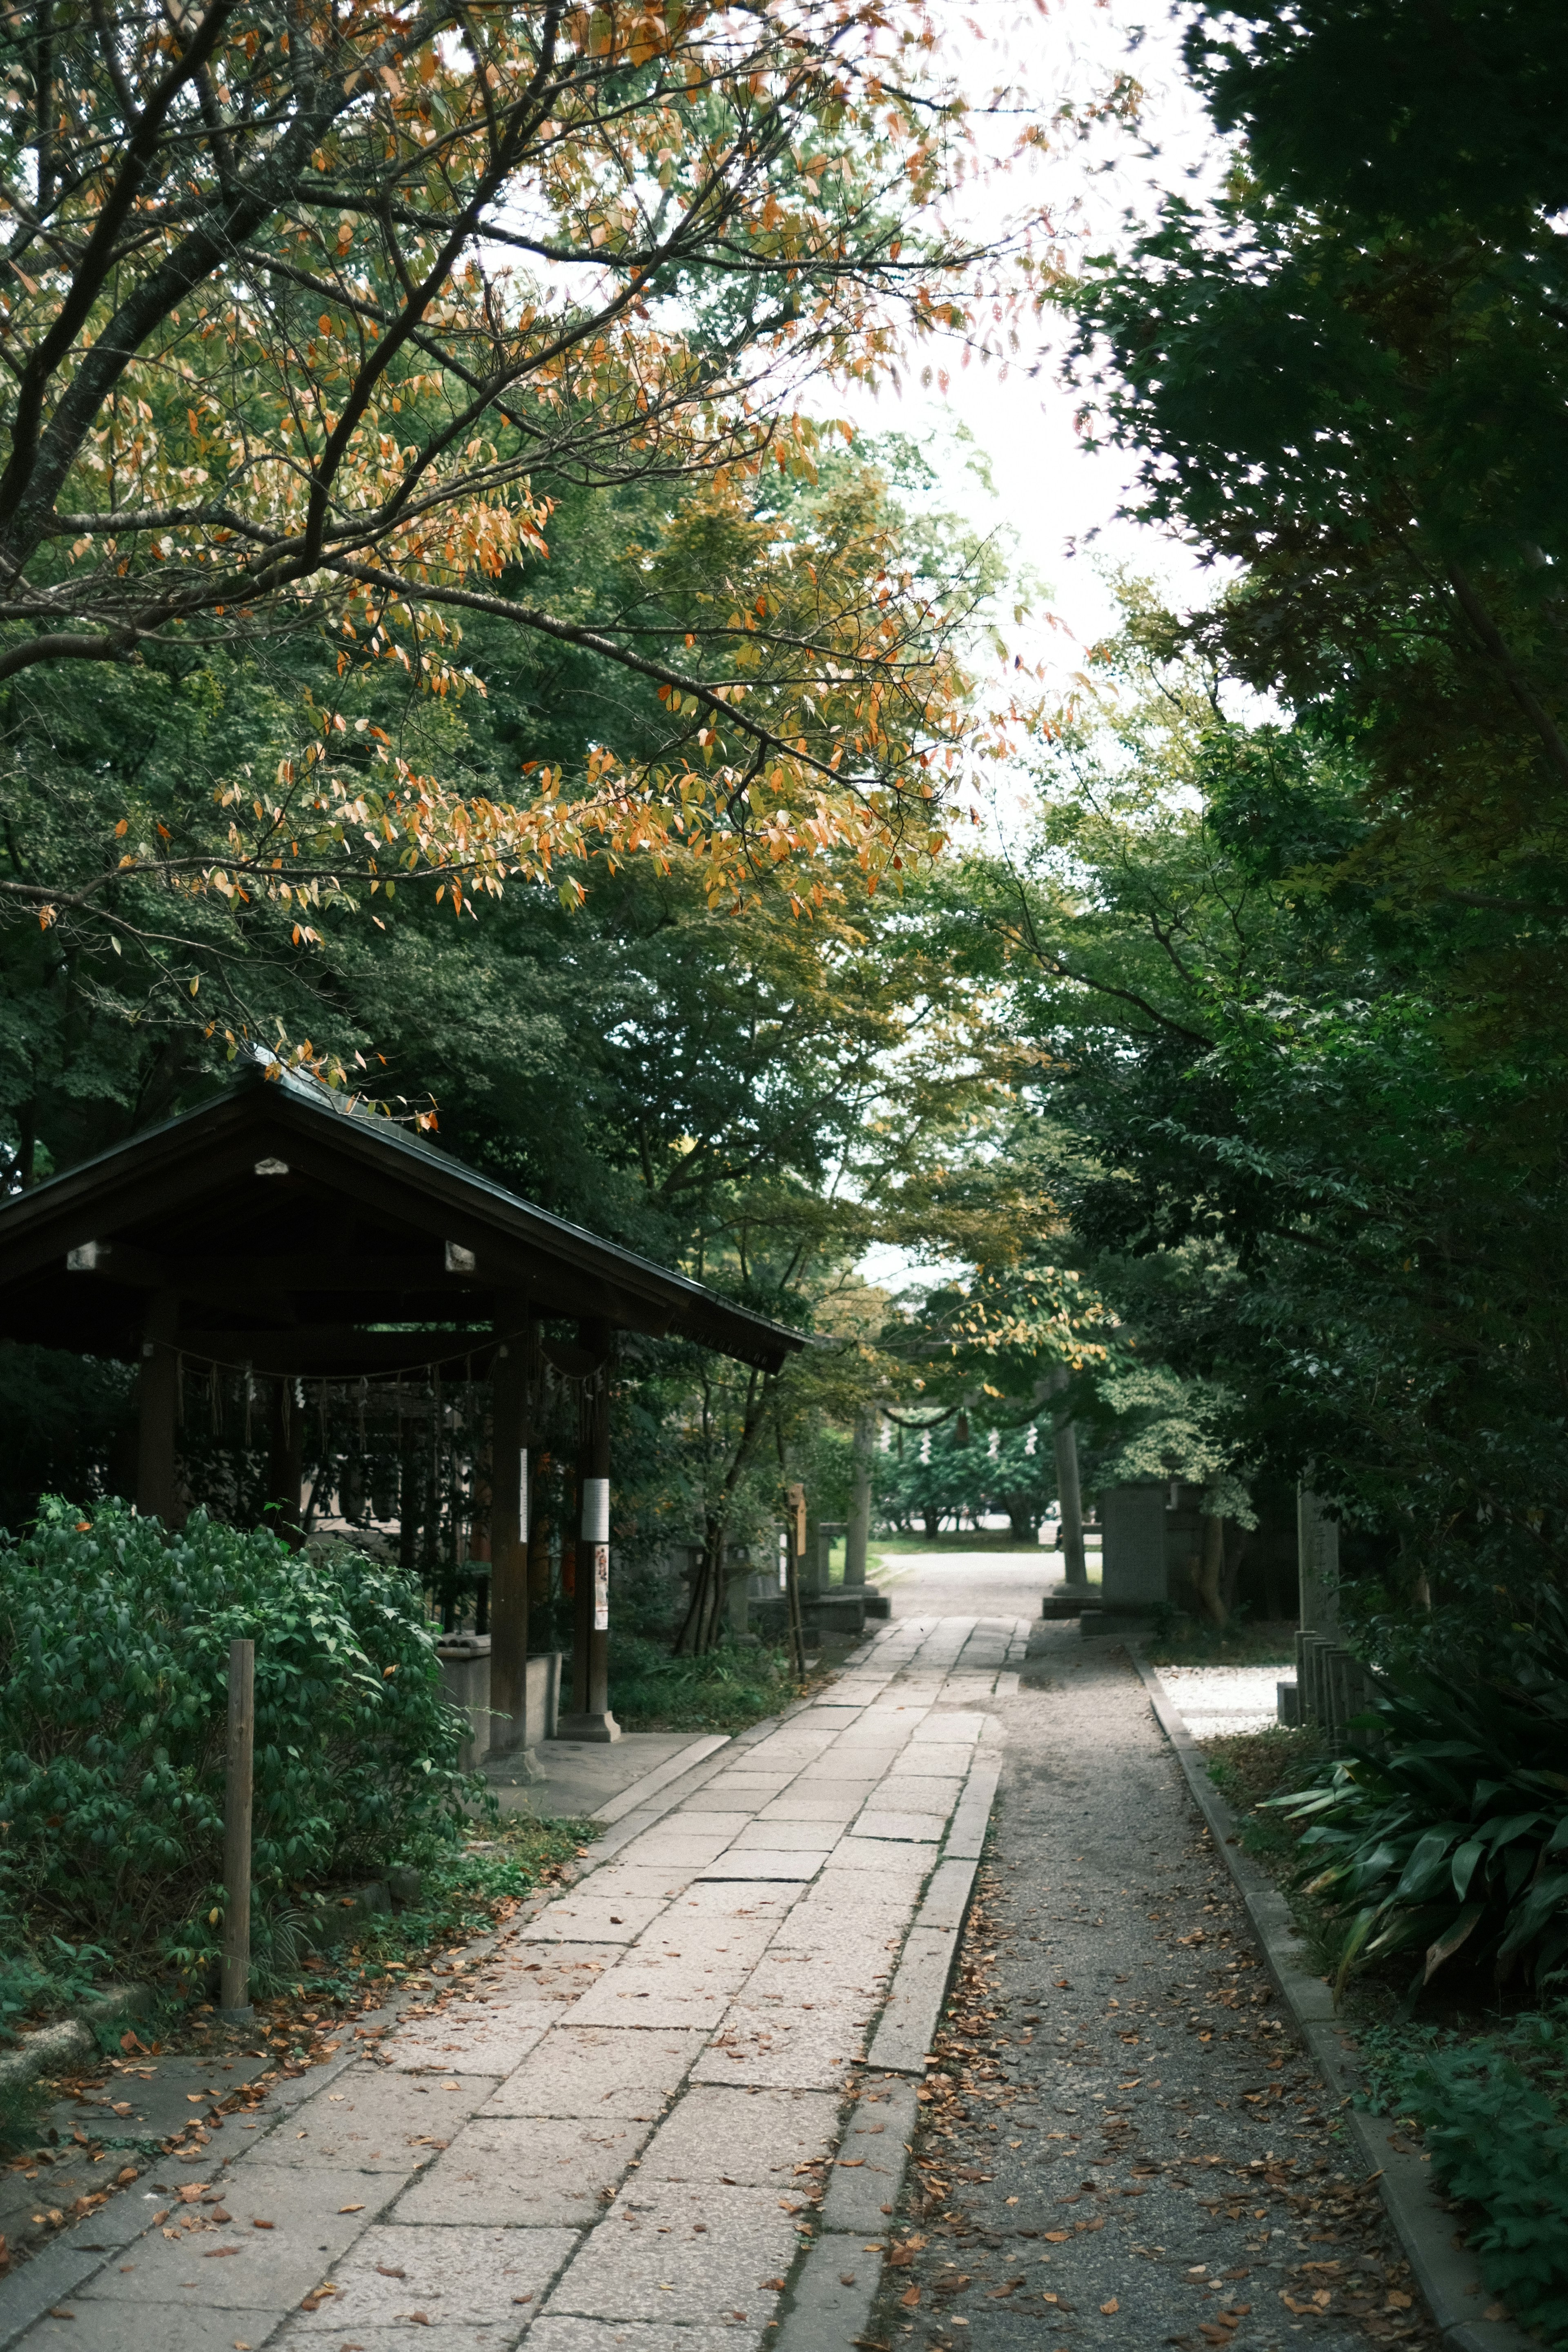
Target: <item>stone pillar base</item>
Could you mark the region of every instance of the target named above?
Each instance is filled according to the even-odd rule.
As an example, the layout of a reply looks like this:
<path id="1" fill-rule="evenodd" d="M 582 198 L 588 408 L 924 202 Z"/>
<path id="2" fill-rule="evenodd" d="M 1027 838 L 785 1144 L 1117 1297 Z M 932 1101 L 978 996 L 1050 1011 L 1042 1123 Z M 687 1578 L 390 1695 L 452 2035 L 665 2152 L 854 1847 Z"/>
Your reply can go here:
<path id="1" fill-rule="evenodd" d="M 544 1782 L 548 1776 L 539 1762 L 536 1748 L 519 1745 L 516 1748 L 492 1745 L 487 1760 L 501 1768 L 490 1777 L 510 1785 L 531 1785 Z"/>
<path id="2" fill-rule="evenodd" d="M 554 1736 L 557 1739 L 609 1744 L 623 1737 L 621 1728 L 610 1711 L 600 1712 L 563 1713 L 558 1717 Z"/>

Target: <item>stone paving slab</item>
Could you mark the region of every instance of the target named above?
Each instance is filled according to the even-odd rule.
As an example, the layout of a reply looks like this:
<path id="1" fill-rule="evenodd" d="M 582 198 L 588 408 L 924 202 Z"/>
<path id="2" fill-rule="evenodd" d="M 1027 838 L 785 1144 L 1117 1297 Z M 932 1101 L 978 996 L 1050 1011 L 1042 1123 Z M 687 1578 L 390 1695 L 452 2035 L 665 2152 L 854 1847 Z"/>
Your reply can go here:
<path id="1" fill-rule="evenodd" d="M 591 1880 L 591 1891 L 553 1903 L 522 1930 L 523 1940 L 538 1942 L 615 1942 L 630 1945 L 662 1913 L 669 1897 L 629 1897 L 598 1891 Z"/>
<path id="2" fill-rule="evenodd" d="M 818 1847 L 809 1851 L 793 1851 L 778 1847 L 747 1847 L 721 1858 L 699 1875 L 706 1882 L 731 1882 L 741 1879 L 765 1879 L 783 1882 L 806 1882 L 815 1876 L 827 1858 L 828 1849 Z"/>
<path id="3" fill-rule="evenodd" d="M 890 1768 L 890 1798 L 901 1802 L 906 1780 L 935 1776 L 946 1779 L 960 1779 L 968 1773 L 973 1758 L 973 1743 L 934 1739 L 912 1746 L 898 1757 Z"/>
<path id="4" fill-rule="evenodd" d="M 735 2188 L 704 2183 L 657 2182 L 625 2191 L 581 2249 L 545 2305 L 546 2315 L 569 2314 L 604 2320 L 643 2320 L 657 2313 L 672 2324 L 720 2326 L 735 2316 L 771 2312 L 773 2292 L 766 2283 L 787 2270 L 797 2248 L 796 2224 L 772 2188 Z"/>
<path id="5" fill-rule="evenodd" d="M 653 2124 L 607 2116 L 596 2120 L 485 2117 L 467 2126 L 428 2169 L 399 2200 L 393 2215 L 397 2223 L 488 2224 L 499 2227 L 588 2228 L 648 2137 Z"/>
<path id="6" fill-rule="evenodd" d="M 749 1824 L 739 1833 L 722 1859 L 726 1862 L 751 1852 L 815 1853 L 824 1860 L 837 1840 L 818 1822 L 790 1822 L 775 1818 Z"/>
<path id="7" fill-rule="evenodd" d="M 529 2352 L 752 2352 L 765 2341 L 761 2323 L 730 2324 L 717 2327 L 616 2322 L 546 2316 L 536 2322 L 527 2339 Z M 381 2347 L 366 2346 L 363 2352 L 381 2352 Z M 418 2352 L 428 2352 L 422 2340 Z M 407 2352 L 407 2347 L 398 2347 L 396 2352 Z"/>
<path id="8" fill-rule="evenodd" d="M 937 1843 L 946 1825 L 946 1812 L 921 1812 L 896 1811 L 874 1805 L 865 1808 L 848 1834 L 851 1850 L 864 1838 Z"/>
<path id="9" fill-rule="evenodd" d="M 467 2123 L 475 2100 L 495 2088 L 495 2078 L 436 2078 L 422 2084 L 366 2063 L 337 2076 L 335 2088 L 323 2090 L 297 2108 L 287 2132 L 271 2134 L 253 2153 L 252 2164 L 298 2168 L 344 2168 L 405 2176 L 432 2159 Z"/>
<path id="10" fill-rule="evenodd" d="M 679 2104 L 641 2168 L 641 2180 L 720 2181 L 731 2186 L 775 2186 L 783 2194 L 795 2194 L 796 2170 L 827 2156 L 837 2137 L 839 2101 L 834 2096 L 806 2092 L 766 2092 L 695 2085 Z"/>
<path id="11" fill-rule="evenodd" d="M 825 1781 L 809 1790 L 787 1790 L 763 1805 L 757 1817 L 757 1827 L 763 1828 L 774 1822 L 847 1824 L 864 1803 L 863 1789 L 870 1784 L 857 1782 L 847 1790 L 835 1790 Z"/>
<path id="12" fill-rule="evenodd" d="M 577 2242 L 570 2230 L 468 2226 L 422 2227 L 382 2226 L 366 2231 L 351 2259 L 337 2265 L 330 2275 L 338 2291 L 315 2312 L 294 2320 L 294 2330 L 315 2345 L 356 2338 L 363 2326 L 410 2326 L 410 2314 L 422 2311 L 431 2324 L 448 2327 L 467 2324 L 521 2329 Z M 424 2347 L 423 2327 L 405 2341 Z"/>
<path id="13" fill-rule="evenodd" d="M 205 2057 L 151 2057 L 134 2068 L 116 2068 L 109 2084 L 77 2099 L 58 2102 L 48 2112 L 45 2121 L 66 2135 L 81 2128 L 108 2146 L 142 2139 L 163 2138 L 185 2128 L 190 2120 L 268 2070 L 273 2061 L 258 2053 L 224 2061 Z"/>
<path id="14" fill-rule="evenodd" d="M 26 2338 L 30 2352 L 230 2352 L 237 2341 L 261 2351 L 283 2314 L 275 2308 L 233 2309 L 218 2313 L 190 2308 L 189 2299 L 180 2305 L 87 2303 L 73 2296 L 65 2298 L 70 2318 L 44 2317 Z M 419 2352 L 434 2352 L 421 2334 Z M 473 2352 L 471 2336 L 462 2352 Z"/>
<path id="15" fill-rule="evenodd" d="M 678 2089 L 707 2042 L 700 2029 L 643 2029 L 565 2025 L 553 2029 L 510 2079 L 499 2086 L 481 2112 L 485 2116 L 626 2116 L 635 2120 L 652 2120 Z"/>
<path id="16" fill-rule="evenodd" d="M 696 1756 L 687 1740 L 600 1807 L 617 1813 L 577 1885 L 475 1950 L 476 1966 L 441 1978 L 444 2009 L 412 2002 L 363 2053 L 269 2095 L 249 2140 L 232 2131 L 204 2158 L 230 2221 L 171 2239 L 133 2231 L 146 2209 L 125 2198 L 126 2242 L 109 2256 L 57 2243 L 19 2301 L 15 2280 L 0 2283 L 0 2352 L 69 2341 L 79 2352 L 280 2352 L 355 2345 L 361 2352 L 701 2352 L 767 2346 L 812 2352 L 836 2352 L 876 2263 L 848 2241 L 877 2235 L 910 2132 L 894 2075 L 846 2109 L 845 2090 L 890 1997 L 929 1976 L 948 1915 L 960 1913 L 964 1865 L 941 1862 L 943 1838 L 977 1811 L 976 1753 L 993 1720 L 955 1662 L 1002 1657 L 1008 1643 L 964 1621 L 932 1620 L 879 1633 L 835 1695 Z M 825 2179 L 835 2229 L 808 2252 L 814 2184 Z M 79 2317 L 53 2322 L 33 2297 L 45 2289 Z"/>
<path id="17" fill-rule="evenodd" d="M 825 1878 L 846 1878 L 855 1874 L 885 1873 L 894 1875 L 923 1876 L 938 1858 L 938 1848 L 934 1841 L 890 1840 L 866 1835 L 857 1835 L 843 1841 L 823 1871 Z"/>
<path id="18" fill-rule="evenodd" d="M 231 2222 L 168 2239 L 159 2228 L 147 2232 L 123 2260 L 102 2266 L 80 2293 L 86 2300 L 121 2303 L 165 2302 L 221 2308 L 289 2308 L 312 2289 L 396 2192 L 399 2184 L 345 2168 L 337 2172 L 247 2164 L 225 2179 L 223 2194 Z"/>
<path id="19" fill-rule="evenodd" d="M 415 2022 L 388 2047 L 385 2063 L 399 2072 L 499 2077 L 512 2072 L 546 2032 L 552 2020 L 537 2013 L 525 2020 L 515 2011 L 506 2011 L 456 2024 L 442 2017 Z"/>
<path id="20" fill-rule="evenodd" d="M 386 2326 L 357 2326 L 350 2342 L 353 2352 L 510 2352 L 527 2321 L 527 2311 L 515 2311 L 503 2329 L 493 2323 L 461 2323 L 419 2326 L 405 2321 Z M 279 2336 L 267 2338 L 266 2352 L 330 2352 L 337 2340 L 331 2334 L 311 2329 L 310 2318 L 296 2318 Z M 226 2347 L 217 2347 L 215 2352 L 226 2352 Z"/>

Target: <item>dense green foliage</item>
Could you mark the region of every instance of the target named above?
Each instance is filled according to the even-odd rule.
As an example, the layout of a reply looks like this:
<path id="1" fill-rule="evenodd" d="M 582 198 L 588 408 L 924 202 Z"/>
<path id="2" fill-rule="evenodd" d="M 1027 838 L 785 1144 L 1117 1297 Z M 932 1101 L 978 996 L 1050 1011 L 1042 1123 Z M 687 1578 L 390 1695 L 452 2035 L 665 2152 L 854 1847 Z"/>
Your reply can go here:
<path id="1" fill-rule="evenodd" d="M 671 1656 L 667 1642 L 612 1631 L 610 1656 L 611 1690 L 616 1717 L 626 1730 L 697 1730 L 736 1731 L 782 1710 L 798 1698 L 800 1687 L 791 1670 L 787 1651 L 764 1645 L 740 1647 L 721 1643 L 700 1656 Z"/>
<path id="2" fill-rule="evenodd" d="M 237 1634 L 257 1643 L 253 1874 L 262 1908 L 314 1886 L 374 1874 L 397 1859 L 432 1856 L 451 1842 L 479 1786 L 458 1771 L 458 1720 L 444 1702 L 418 1597 L 403 1580 L 344 1548 L 292 1554 L 269 1532 L 239 1533 L 195 1515 L 177 1536 L 111 1502 L 90 1513 L 50 1498 L 33 1530 L 0 1549 L 0 1752 L 8 1825 L 0 1853 L 0 1909 L 33 1937 L 89 1938 L 145 1967 L 166 1963 L 198 1977 L 218 1950 L 228 1643 Z"/>
<path id="3" fill-rule="evenodd" d="M 1234 1525 L 1261 1480 L 1308 1478 L 1343 1515 L 1346 1622 L 1384 1664 L 1460 1631 L 1485 1640 L 1499 1608 L 1527 1622 L 1568 1568 L 1563 1076 L 1568 1067 L 1568 702 L 1559 573 L 1568 552 L 1568 331 L 1562 220 L 1568 149 L 1545 99 L 1563 29 L 1539 0 L 1441 0 L 1431 9 L 1249 0 L 1190 18 L 1188 65 L 1236 153 L 1215 198 L 1173 194 L 1142 232 L 1087 262 L 1072 289 L 1086 431 L 1132 454 L 1135 512 L 1180 532 L 1230 576 L 1209 607 L 1183 618 L 1129 582 L 1123 633 L 1091 651 L 1067 702 L 1043 714 L 1037 804 L 1002 841 L 938 880 L 933 924 L 1003 1002 L 1018 1045 L 1016 1138 L 1071 1227 L 1070 1256 L 1120 1318 L 1119 1341 L 1074 1401 L 1103 1455 L 1089 1475 L 1184 1468 Z M 1144 1405 L 1128 1416 L 1127 1348 L 1146 1364 Z"/>
<path id="4" fill-rule="evenodd" d="M 904 1424 L 889 1430 L 891 1442 L 877 1459 L 873 1495 L 879 1517 L 903 1533 L 917 1525 L 927 1537 L 934 1537 L 945 1523 L 975 1526 L 984 1515 L 1005 1513 L 1018 1539 L 1032 1543 L 1058 1488 L 1049 1423 L 988 1427 L 964 1413 L 924 1430 Z"/>
<path id="5" fill-rule="evenodd" d="M 1374 2105 L 1419 2124 L 1437 2181 L 1449 2197 L 1479 2215 L 1466 2223 L 1466 2242 L 1477 2253 L 1482 2279 L 1520 2324 L 1558 2352 L 1568 2344 L 1568 2018 L 1560 2007 L 1554 2013 L 1530 2013 L 1478 2038 L 1374 2030 L 1364 2038 L 1372 2060 Z"/>
<path id="6" fill-rule="evenodd" d="M 1543 1597 L 1542 1625 L 1500 1632 L 1487 1654 L 1439 1655 L 1425 1670 L 1406 1663 L 1395 1685 L 1381 1693 L 1352 1730 L 1350 1757 L 1329 1764 L 1317 1789 L 1271 1801 L 1304 1829 L 1300 1877 L 1309 1894 L 1342 1916 L 1346 1930 L 1338 1969 L 1341 1985 L 1352 1967 L 1415 1948 L 1424 1953 L 1417 1989 L 1459 1952 L 1471 1967 L 1489 1961 L 1503 1978 L 1518 1969 L 1541 1984 L 1563 1978 L 1568 1948 L 1568 1772 L 1563 1769 L 1568 1718 L 1568 1610 L 1553 1592 Z"/>

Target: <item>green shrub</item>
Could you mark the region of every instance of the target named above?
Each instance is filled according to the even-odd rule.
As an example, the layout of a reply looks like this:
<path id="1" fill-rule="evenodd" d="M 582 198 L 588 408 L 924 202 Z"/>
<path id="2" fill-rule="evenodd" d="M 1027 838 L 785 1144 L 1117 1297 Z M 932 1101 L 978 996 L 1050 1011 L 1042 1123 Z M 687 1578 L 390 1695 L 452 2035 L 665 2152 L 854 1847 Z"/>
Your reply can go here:
<path id="1" fill-rule="evenodd" d="M 1513 2315 L 1555 2347 L 1568 2347 L 1568 2030 L 1561 2017 L 1533 2015 L 1516 2020 L 1504 2032 L 1469 2042 L 1434 2038 L 1426 2047 L 1395 2044 L 1389 2055 L 1373 2049 L 1377 2104 L 1421 2125 L 1436 2179 L 1447 2195 L 1479 2208 L 1481 2217 L 1466 2232 L 1489 2291 L 1505 2298 Z"/>
<path id="2" fill-rule="evenodd" d="M 1452 1658 L 1430 1666 L 1404 1668 L 1351 1728 L 1351 1756 L 1332 1763 L 1313 1790 L 1271 1801 L 1306 1826 L 1299 1883 L 1348 1920 L 1339 1972 L 1414 1946 L 1425 1949 L 1417 1987 L 1461 1948 L 1474 1963 L 1490 1959 L 1502 1977 L 1517 1966 L 1537 1982 L 1550 1981 L 1568 1950 L 1568 1612 L 1551 1595 L 1535 1626 L 1510 1628 L 1489 1661 Z"/>
<path id="3" fill-rule="evenodd" d="M 433 1643 L 411 1583 L 344 1546 L 291 1554 L 271 1533 L 236 1531 L 197 1514 L 176 1534 L 112 1501 L 90 1513 L 49 1497 L 28 1536 L 0 1543 L 0 1776 L 8 1826 L 0 1845 L 0 1912 L 27 1919 L 35 1935 L 85 1938 L 148 1965 L 162 1959 L 195 1975 L 209 1965 L 218 1945 L 228 1643 L 237 1634 L 257 1643 L 253 1874 L 261 1908 L 300 1887 L 367 1875 L 399 1857 L 425 1858 L 447 1843 L 482 1785 L 457 1769 L 460 1722 L 442 1701 Z"/>
<path id="4" fill-rule="evenodd" d="M 735 1731 L 781 1710 L 798 1696 L 786 1653 L 765 1647 L 721 1647 L 698 1658 L 676 1657 L 662 1643 L 636 1635 L 612 1633 L 609 1662 L 611 1706 L 627 1729 L 710 1730 Z"/>

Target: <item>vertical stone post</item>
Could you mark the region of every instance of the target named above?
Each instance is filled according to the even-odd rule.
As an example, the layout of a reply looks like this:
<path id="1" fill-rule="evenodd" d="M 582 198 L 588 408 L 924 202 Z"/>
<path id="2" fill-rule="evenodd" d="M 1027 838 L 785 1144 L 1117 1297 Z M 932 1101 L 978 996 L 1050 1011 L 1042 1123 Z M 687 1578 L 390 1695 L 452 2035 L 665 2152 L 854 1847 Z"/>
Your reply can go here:
<path id="1" fill-rule="evenodd" d="M 808 1501 L 805 1548 L 799 1559 L 798 1574 L 802 1600 L 808 1602 L 817 1598 L 827 1589 L 827 1577 L 824 1541 L 820 1518 Z"/>
<path id="2" fill-rule="evenodd" d="M 589 1376 L 584 1389 L 580 1530 L 577 1552 L 574 1601 L 574 1712 L 558 1723 L 558 1738 L 609 1743 L 623 1736 L 607 1700 L 610 1561 L 610 1337 L 605 1330 L 600 1334 L 605 1360 L 599 1372 Z"/>
<path id="3" fill-rule="evenodd" d="M 511 1753 L 527 1748 L 526 1678 L 529 1614 L 528 1557 L 530 1397 L 535 1335 L 525 1294 L 508 1291 L 498 1296 L 495 1320 L 498 1347 L 491 1377 L 491 1438 L 489 1517 L 490 1579 L 490 1748 Z"/>
<path id="4" fill-rule="evenodd" d="M 723 1581 L 724 1618 L 730 1631 L 737 1639 L 749 1633 L 751 1570 L 749 1556 L 744 1566 L 732 1561 L 727 1541 L 721 1554 L 721 1566 Z"/>
<path id="5" fill-rule="evenodd" d="M 871 1511 L 872 1465 L 875 1416 L 868 1411 L 857 1415 L 853 1440 L 851 1491 L 846 1545 L 845 1588 L 858 1590 L 865 1587 Z"/>
<path id="6" fill-rule="evenodd" d="M 1303 1486 L 1298 1495 L 1300 1622 L 1302 1633 L 1322 1633 L 1337 1641 L 1340 1631 L 1338 1602 L 1339 1559 L 1339 1524 L 1326 1515 L 1319 1496 Z"/>
<path id="7" fill-rule="evenodd" d="M 176 1523 L 175 1434 L 178 1371 L 177 1341 L 179 1298 L 174 1291 L 152 1292 L 145 1313 L 138 1387 L 137 1509 L 144 1516 L 155 1516 L 167 1526 Z"/>
<path id="8" fill-rule="evenodd" d="M 1133 1481 L 1103 1491 L 1100 1497 L 1102 1530 L 1102 1606 L 1130 1613 L 1159 1605 L 1169 1598 L 1165 1542 L 1166 1486 L 1163 1482 Z"/>

